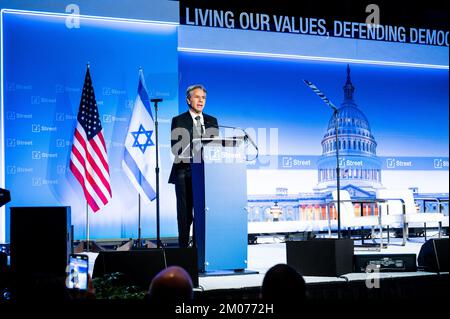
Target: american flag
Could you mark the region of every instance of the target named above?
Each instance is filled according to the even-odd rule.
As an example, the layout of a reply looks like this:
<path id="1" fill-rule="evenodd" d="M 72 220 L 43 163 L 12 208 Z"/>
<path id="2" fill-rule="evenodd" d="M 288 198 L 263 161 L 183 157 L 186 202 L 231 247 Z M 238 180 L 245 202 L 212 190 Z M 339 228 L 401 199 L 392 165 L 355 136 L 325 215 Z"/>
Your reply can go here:
<path id="1" fill-rule="evenodd" d="M 96 212 L 106 205 L 112 197 L 110 182 L 109 168 L 106 147 L 102 131 L 101 123 L 90 74 L 88 66 L 86 73 L 77 119 L 77 125 L 74 136 L 70 160 L 70 169 L 82 187 L 87 202 L 92 211 Z"/>

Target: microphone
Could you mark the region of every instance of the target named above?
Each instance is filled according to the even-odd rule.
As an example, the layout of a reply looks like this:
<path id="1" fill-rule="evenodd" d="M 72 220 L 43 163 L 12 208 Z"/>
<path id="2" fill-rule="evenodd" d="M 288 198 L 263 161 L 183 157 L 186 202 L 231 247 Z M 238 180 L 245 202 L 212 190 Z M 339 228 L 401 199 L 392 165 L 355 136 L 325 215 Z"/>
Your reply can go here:
<path id="1" fill-rule="evenodd" d="M 258 146 L 256 144 L 253 140 L 248 134 L 245 130 L 239 127 L 228 126 L 215 124 L 205 120 L 205 124 L 207 124 L 215 127 L 216 128 L 228 128 L 242 131 L 244 134 L 244 140 L 247 141 L 251 141 L 249 142 L 253 145 L 257 152 L 259 152 Z"/>

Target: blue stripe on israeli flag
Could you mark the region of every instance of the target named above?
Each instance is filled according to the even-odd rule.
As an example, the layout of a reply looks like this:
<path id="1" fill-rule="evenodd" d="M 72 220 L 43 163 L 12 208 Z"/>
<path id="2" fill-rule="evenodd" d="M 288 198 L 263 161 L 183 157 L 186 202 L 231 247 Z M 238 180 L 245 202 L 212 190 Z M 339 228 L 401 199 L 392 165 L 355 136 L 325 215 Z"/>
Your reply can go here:
<path id="1" fill-rule="evenodd" d="M 122 161 L 122 167 L 133 185 L 143 198 L 150 202 L 156 198 L 155 186 L 156 180 L 156 175 L 155 171 L 156 163 L 156 157 L 154 135 L 155 126 L 149 102 L 148 95 L 145 85 L 143 72 L 140 69 L 138 91 L 125 141 L 124 157 Z"/>

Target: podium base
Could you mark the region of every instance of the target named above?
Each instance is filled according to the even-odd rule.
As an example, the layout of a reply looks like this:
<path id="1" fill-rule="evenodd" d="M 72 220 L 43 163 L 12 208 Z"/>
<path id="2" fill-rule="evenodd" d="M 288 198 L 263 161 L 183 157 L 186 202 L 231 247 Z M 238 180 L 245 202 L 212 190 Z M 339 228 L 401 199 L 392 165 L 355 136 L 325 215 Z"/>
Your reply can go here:
<path id="1" fill-rule="evenodd" d="M 236 270 L 218 270 L 202 272 L 199 272 L 199 277 L 219 276 L 226 276 L 243 275 L 260 274 L 258 273 L 260 272 L 246 269 L 238 269 Z"/>

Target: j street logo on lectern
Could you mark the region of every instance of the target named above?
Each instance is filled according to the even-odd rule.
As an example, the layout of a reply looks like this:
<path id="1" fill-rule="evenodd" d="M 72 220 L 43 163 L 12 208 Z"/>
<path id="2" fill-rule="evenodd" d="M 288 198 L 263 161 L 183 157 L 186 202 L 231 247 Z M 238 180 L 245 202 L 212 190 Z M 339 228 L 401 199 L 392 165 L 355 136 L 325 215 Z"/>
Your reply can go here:
<path id="1" fill-rule="evenodd" d="M 205 160 L 214 161 L 219 161 L 221 160 L 220 155 L 220 148 L 211 148 L 207 154 L 205 152 Z"/>

